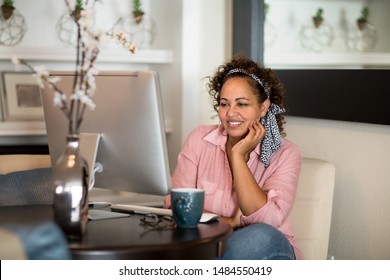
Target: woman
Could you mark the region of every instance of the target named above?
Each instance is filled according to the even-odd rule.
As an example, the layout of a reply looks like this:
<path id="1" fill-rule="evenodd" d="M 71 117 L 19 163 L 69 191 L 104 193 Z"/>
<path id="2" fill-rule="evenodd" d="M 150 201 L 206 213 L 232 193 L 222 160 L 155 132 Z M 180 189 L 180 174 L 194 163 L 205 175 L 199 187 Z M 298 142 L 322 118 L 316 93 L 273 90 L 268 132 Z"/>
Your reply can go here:
<path id="1" fill-rule="evenodd" d="M 293 232 L 288 217 L 292 209 L 296 193 L 301 164 L 301 155 L 297 146 L 284 138 L 285 134 L 283 128 L 284 118 L 280 114 L 284 112 L 284 106 L 282 100 L 283 88 L 273 71 L 262 67 L 244 56 L 237 56 L 218 68 L 213 77 L 209 77 L 209 92 L 220 121 L 220 125 L 200 126 L 190 133 L 179 155 L 177 165 L 172 176 L 172 187 L 193 187 L 205 189 L 205 211 L 217 213 L 235 229 L 227 242 L 224 259 L 303 259 L 302 253 L 296 246 Z M 168 195 L 165 201 L 165 207 L 170 207 L 170 200 Z"/>

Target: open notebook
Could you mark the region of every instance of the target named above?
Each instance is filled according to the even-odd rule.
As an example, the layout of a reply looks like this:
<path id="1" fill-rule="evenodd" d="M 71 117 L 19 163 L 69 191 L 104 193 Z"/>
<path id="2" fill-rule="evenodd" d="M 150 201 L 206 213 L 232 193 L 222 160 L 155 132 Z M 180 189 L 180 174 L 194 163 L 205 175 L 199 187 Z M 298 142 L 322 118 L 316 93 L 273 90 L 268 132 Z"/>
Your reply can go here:
<path id="1" fill-rule="evenodd" d="M 167 209 L 155 207 L 143 206 L 138 205 L 122 204 L 114 204 L 110 206 L 110 207 L 112 211 L 116 211 L 128 213 L 145 214 L 151 213 L 154 214 L 164 216 L 173 216 L 172 211 L 171 209 Z M 200 223 L 205 223 L 213 221 L 219 218 L 219 215 L 218 215 L 211 213 L 203 213 L 201 219 L 200 218 Z"/>

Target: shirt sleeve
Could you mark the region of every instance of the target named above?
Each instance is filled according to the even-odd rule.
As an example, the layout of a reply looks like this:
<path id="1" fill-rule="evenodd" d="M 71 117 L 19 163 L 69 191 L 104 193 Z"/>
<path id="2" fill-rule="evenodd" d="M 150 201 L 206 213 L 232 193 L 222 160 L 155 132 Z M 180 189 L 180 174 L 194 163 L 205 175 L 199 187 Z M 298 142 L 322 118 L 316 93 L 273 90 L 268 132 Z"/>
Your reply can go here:
<path id="1" fill-rule="evenodd" d="M 265 223 L 278 228 L 283 225 L 290 213 L 295 199 L 300 171 L 302 158 L 298 147 L 294 145 L 291 145 L 280 153 L 279 158 L 275 158 L 273 163 L 268 168 L 272 169 L 271 174 L 264 182 L 262 188 L 267 194 L 267 203 L 255 212 L 248 216 L 241 216 L 241 224 L 243 227 L 255 223 Z"/>

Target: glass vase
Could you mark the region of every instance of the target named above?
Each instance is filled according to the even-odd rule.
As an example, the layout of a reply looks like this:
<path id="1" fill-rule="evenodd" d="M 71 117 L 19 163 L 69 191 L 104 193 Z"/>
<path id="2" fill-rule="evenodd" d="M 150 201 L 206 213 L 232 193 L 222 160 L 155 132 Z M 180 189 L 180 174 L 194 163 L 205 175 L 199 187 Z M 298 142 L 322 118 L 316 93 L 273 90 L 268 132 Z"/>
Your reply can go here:
<path id="1" fill-rule="evenodd" d="M 68 135 L 66 138 L 66 146 L 64 151 L 55 164 L 53 168 L 53 177 L 54 199 L 53 210 L 54 208 L 54 218 L 56 222 L 62 229 L 68 238 L 73 239 L 81 238 L 85 231 L 88 220 L 88 194 L 89 176 L 88 165 L 84 157 L 80 154 L 79 147 L 80 142 L 78 135 Z"/>

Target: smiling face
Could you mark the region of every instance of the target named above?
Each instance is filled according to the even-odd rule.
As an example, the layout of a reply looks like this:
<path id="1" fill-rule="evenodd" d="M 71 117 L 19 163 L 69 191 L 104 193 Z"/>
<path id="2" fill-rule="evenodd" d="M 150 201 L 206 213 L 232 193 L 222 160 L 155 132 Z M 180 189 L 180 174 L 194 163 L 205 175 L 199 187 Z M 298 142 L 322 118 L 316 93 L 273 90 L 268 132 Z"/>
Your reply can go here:
<path id="1" fill-rule="evenodd" d="M 218 111 L 219 118 L 228 135 L 228 139 L 234 143 L 238 142 L 246 136 L 250 127 L 254 121 L 258 121 L 266 114 L 268 107 L 267 105 L 268 101 L 260 104 L 258 98 L 255 94 L 253 89 L 248 82 L 247 78 L 239 77 L 232 77 L 225 82 L 221 90 L 220 103 Z"/>

